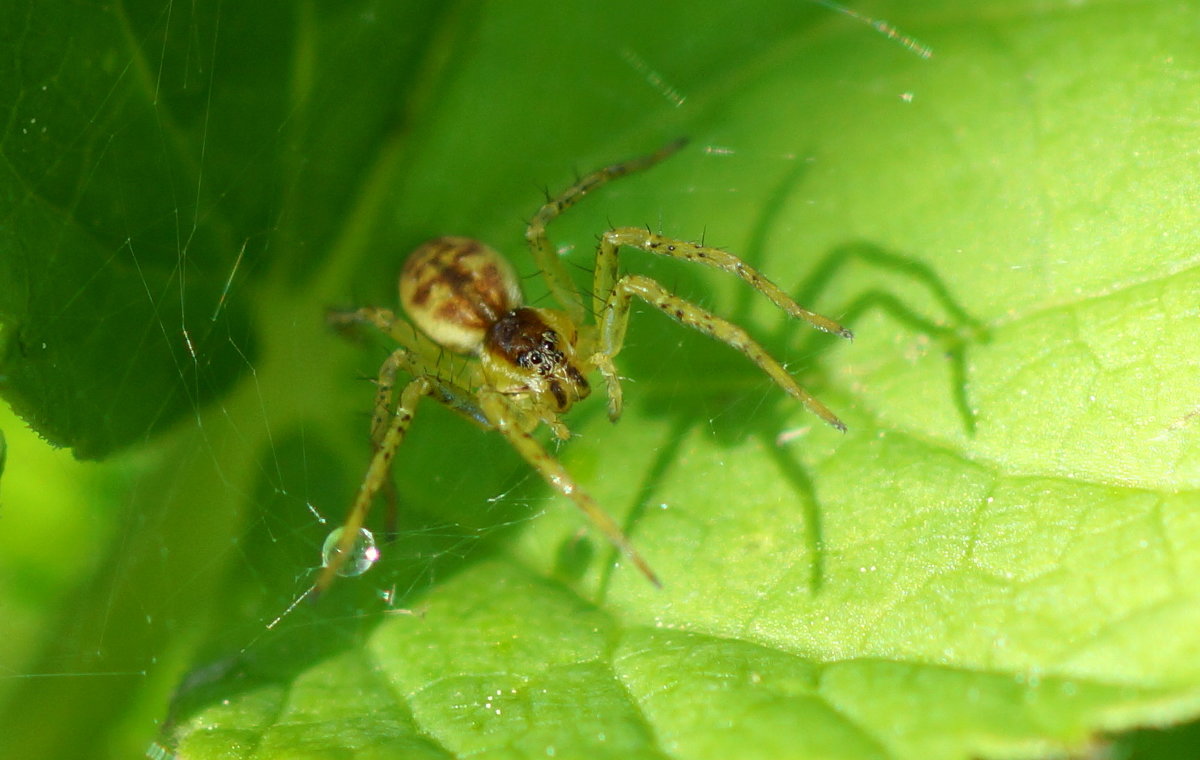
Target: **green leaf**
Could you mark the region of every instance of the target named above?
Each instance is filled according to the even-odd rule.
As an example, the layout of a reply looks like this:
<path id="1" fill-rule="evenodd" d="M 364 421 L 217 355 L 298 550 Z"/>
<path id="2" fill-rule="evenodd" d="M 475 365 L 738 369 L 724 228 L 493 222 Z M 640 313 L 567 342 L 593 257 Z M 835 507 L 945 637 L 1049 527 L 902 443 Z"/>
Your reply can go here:
<path id="1" fill-rule="evenodd" d="M 208 185 L 197 184 L 195 143 L 187 146 L 186 126 L 164 123 L 152 100 L 166 72 L 160 69 L 158 80 L 126 47 L 124 19 L 97 6 L 47 17 L 53 6 L 10 8 L 0 24 L 0 101 L 5 103 L 4 161 L 0 168 L 0 284 L 0 324 L 3 328 L 0 361 L 0 390 L 20 414 L 56 445 L 71 446 L 79 457 L 96 458 L 166 425 L 228 387 L 237 357 L 223 337 L 237 334 L 250 349 L 236 308 L 217 315 L 220 271 L 237 251 L 222 229 L 212 223 Z"/>
<path id="2" fill-rule="evenodd" d="M 1198 12 L 1186 3 L 879 3 L 855 9 L 895 24 L 868 24 L 819 3 L 707 4 L 357 3 L 65 6 L 24 3 L 0 21 L 6 130 L 0 140 L 0 310 L 3 393 L 42 435 L 92 457 L 167 431 L 91 475 L 87 511 L 98 519 L 84 577 L 36 564 L 50 602 L 23 627 L 0 720 L 2 757 L 129 756 L 159 736 L 154 752 L 189 757 L 1038 758 L 1090 753 L 1121 732 L 1200 716 L 1200 599 L 1187 582 L 1200 566 L 1196 233 L 1191 232 Z M 615 426 L 592 400 L 567 417 L 576 437 L 554 450 L 583 486 L 621 520 L 665 583 L 659 591 L 631 570 L 498 439 L 427 403 L 396 460 L 400 531 L 373 570 L 301 605 L 325 536 L 343 513 L 366 467 L 371 378 L 390 348 L 384 339 L 342 340 L 322 323 L 329 306 L 394 305 L 394 275 L 405 252 L 432 234 L 476 235 L 512 255 L 535 303 L 546 294 L 523 250 L 523 219 L 578 172 L 648 151 L 680 135 L 692 146 L 655 169 L 601 189 L 553 225 L 584 286 L 596 234 L 610 224 L 639 224 L 727 248 L 857 334 L 848 344 L 789 321 L 735 278 L 627 252 L 623 263 L 748 328 L 849 424 L 846 435 L 823 427 L 736 353 L 641 309 L 621 355 L 628 409 Z M 14 450 L 5 479 L 6 513 L 15 471 L 35 472 Z M 1149 744 L 1116 738 L 1115 755 Z"/>

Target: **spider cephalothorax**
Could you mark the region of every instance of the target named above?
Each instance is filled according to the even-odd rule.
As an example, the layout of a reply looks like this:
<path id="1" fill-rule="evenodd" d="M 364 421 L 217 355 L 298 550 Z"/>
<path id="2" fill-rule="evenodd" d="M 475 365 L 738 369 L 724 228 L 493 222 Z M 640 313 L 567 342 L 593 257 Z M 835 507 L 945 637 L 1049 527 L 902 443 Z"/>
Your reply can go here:
<path id="1" fill-rule="evenodd" d="M 587 375 L 597 370 L 604 379 L 610 419 L 617 420 L 622 410 L 621 384 L 613 361 L 623 346 L 632 298 L 636 297 L 682 323 L 736 348 L 815 414 L 840 430 L 845 426 L 740 327 L 676 295 L 648 276 L 619 274 L 618 250 L 630 247 L 723 270 L 741 278 L 790 315 L 823 330 L 849 338 L 851 333 L 835 321 L 800 307 L 791 297 L 740 259 L 724 250 L 659 235 L 642 228 L 618 227 L 601 234 L 593 280 L 591 321 L 544 229 L 548 223 L 588 193 L 611 180 L 658 163 L 683 145 L 679 140 L 652 154 L 594 171 L 542 206 L 525 233 L 536 263 L 561 309 L 525 307 L 515 270 L 499 253 L 477 240 L 463 237 L 438 237 L 419 246 L 406 261 L 399 280 L 400 302 L 417 329 L 387 309 L 369 308 L 331 314 L 333 322 L 372 324 L 399 343 L 381 367 L 371 433 L 374 454 L 336 545 L 315 584 L 314 593 L 323 590 L 341 570 L 359 534 L 374 497 L 388 480 L 389 463 L 404 437 L 419 398 L 429 396 L 484 427 L 498 431 L 549 484 L 571 500 L 620 552 L 656 585 L 659 580 L 619 526 L 532 435 L 541 423 L 563 440 L 570 434 L 559 416 L 590 394 Z M 443 349 L 467 356 L 466 368 L 451 378 L 440 370 Z M 400 370 L 412 377 L 395 400 L 395 377 Z"/>
<path id="2" fill-rule="evenodd" d="M 563 311 L 518 307 L 501 316 L 489 331 L 482 347 L 483 374 L 500 392 L 510 394 L 533 393 L 551 405 L 556 413 L 563 413 L 590 393 L 590 387 L 584 375 L 591 368 L 581 364 L 576 349 L 578 332 L 570 327 L 569 319 Z"/>

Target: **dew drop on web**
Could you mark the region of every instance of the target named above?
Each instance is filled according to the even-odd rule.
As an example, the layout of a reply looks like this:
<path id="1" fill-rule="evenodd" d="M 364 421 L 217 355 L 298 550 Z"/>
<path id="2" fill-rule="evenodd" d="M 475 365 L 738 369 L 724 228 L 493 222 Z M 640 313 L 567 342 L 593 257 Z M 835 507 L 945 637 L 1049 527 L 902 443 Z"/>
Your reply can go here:
<path id="1" fill-rule="evenodd" d="M 373 534 L 365 528 L 359 528 L 358 536 L 350 550 L 350 555 L 337 571 L 338 575 L 349 577 L 361 575 L 371 568 L 380 557 L 380 552 L 376 545 Z M 322 546 L 322 566 L 328 566 L 338 553 L 338 546 L 344 531 L 343 527 L 338 527 L 329 533 Z"/>

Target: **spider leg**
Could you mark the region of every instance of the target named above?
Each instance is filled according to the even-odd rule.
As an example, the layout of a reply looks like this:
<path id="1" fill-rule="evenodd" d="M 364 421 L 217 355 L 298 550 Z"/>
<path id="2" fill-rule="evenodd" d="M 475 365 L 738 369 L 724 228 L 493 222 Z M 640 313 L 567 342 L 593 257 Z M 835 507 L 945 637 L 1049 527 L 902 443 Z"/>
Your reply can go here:
<path id="1" fill-rule="evenodd" d="M 546 234 L 546 227 L 555 218 L 578 202 L 583 196 L 609 182 L 631 173 L 645 169 L 663 160 L 681 148 L 687 141 L 680 139 L 667 144 L 655 152 L 606 167 L 584 176 L 557 196 L 549 199 L 527 224 L 526 236 L 536 263 L 543 274 L 553 297 L 565 307 L 574 322 L 579 323 L 583 322 L 584 310 L 564 266 L 558 256 L 555 247 Z"/>
<path id="2" fill-rule="evenodd" d="M 406 320 L 397 316 L 389 309 L 374 307 L 367 307 L 354 310 L 328 310 L 326 317 L 328 323 L 336 329 L 346 329 L 358 324 L 372 325 L 403 347 L 416 354 L 420 355 L 422 342 L 416 329 Z"/>
<path id="3" fill-rule="evenodd" d="M 429 373 L 419 357 L 404 347 L 392 352 L 382 364 L 377 379 L 378 386 L 371 425 L 372 457 L 353 504 L 342 526 L 342 536 L 316 581 L 309 595 L 314 598 L 328 588 L 348 558 L 363 526 L 375 497 L 384 488 L 389 501 L 388 532 L 395 531 L 395 488 L 390 465 L 397 449 L 403 441 L 420 397 L 429 396 L 485 428 L 492 428 L 491 423 L 465 389 Z M 401 390 L 399 402 L 392 410 L 396 375 L 401 369 L 415 377 Z M 363 312 L 386 312 L 386 310 L 359 310 Z"/>
<path id="4" fill-rule="evenodd" d="M 740 327 L 670 292 L 655 280 L 641 275 L 627 275 L 613 285 L 602 312 L 599 341 L 599 350 L 593 360 L 609 382 L 610 393 L 613 385 L 608 372 L 614 372 L 612 359 L 621 349 L 626 334 L 631 298 L 636 296 L 684 324 L 732 346 L 753 361 L 782 388 L 833 427 L 844 432 L 845 426 L 832 411 L 800 386 L 790 374 L 763 348 Z M 610 395 L 610 416 L 620 413 L 620 392 L 614 397 Z"/>
<path id="5" fill-rule="evenodd" d="M 401 348 L 394 351 L 382 364 L 376 381 L 377 389 L 372 415 L 370 439 L 373 455 L 378 452 L 386 435 L 394 397 L 395 379 L 397 371 L 402 366 L 411 369 L 409 356 L 406 349 Z M 397 531 L 397 496 L 394 478 L 390 468 L 385 475 L 382 487 L 387 508 L 385 520 L 385 540 L 391 542 L 395 538 Z M 344 552 L 339 548 L 338 557 Z"/>
<path id="6" fill-rule="evenodd" d="M 336 328 L 341 329 L 361 324 L 372 325 L 403 347 L 389 356 L 380 370 L 371 433 L 372 442 L 378 444 L 388 420 L 396 372 L 401 369 L 414 376 L 426 375 L 433 387 L 430 394 L 440 402 L 485 428 L 490 425 L 468 392 L 455 383 L 441 379 L 436 369 L 436 356 L 431 356 L 429 341 L 421 336 L 412 324 L 385 308 L 369 307 L 355 310 L 330 310 L 327 314 L 327 321 Z"/>
<path id="7" fill-rule="evenodd" d="M 596 313 L 601 314 L 615 286 L 618 273 L 618 251 L 621 246 L 630 246 L 647 252 L 695 262 L 735 274 L 763 294 L 777 306 L 795 318 L 802 319 L 818 329 L 849 339 L 853 337 L 852 332 L 835 321 L 802 307 L 774 283 L 736 256 L 721 249 L 665 237 L 640 228 L 622 227 L 604 232 L 597 251 L 593 290 Z"/>
<path id="8" fill-rule="evenodd" d="M 518 422 L 519 415 L 502 395 L 494 392 L 480 392 L 480 406 L 494 426 L 529 464 L 554 488 L 573 502 L 612 545 L 628 558 L 647 579 L 656 586 L 661 587 L 662 583 L 614 519 L 603 510 L 588 493 L 581 489 L 574 479 L 558 460 L 545 450 L 530 433 Z"/>
<path id="9" fill-rule="evenodd" d="M 327 314 L 327 322 L 337 330 L 346 330 L 360 324 L 371 325 L 403 346 L 391 354 L 381 367 L 377 380 L 377 392 L 373 409 L 370 438 L 373 452 L 378 452 L 386 434 L 393 400 L 396 373 L 401 367 L 414 375 L 418 374 L 413 366 L 420 344 L 416 331 L 410 323 L 394 314 L 391 310 L 377 307 L 367 307 L 349 311 L 330 310 Z M 397 497 L 395 483 L 390 471 L 384 477 L 382 487 L 386 508 L 384 534 L 387 541 L 394 540 L 397 528 Z M 351 541 L 357 536 L 356 532 L 348 534 Z M 345 552 L 345 548 L 340 546 L 338 556 Z"/>
<path id="10" fill-rule="evenodd" d="M 406 434 L 418 401 L 422 396 L 431 394 L 434 385 L 426 377 L 418 376 L 407 384 L 401 393 L 399 402 L 375 448 L 374 453 L 353 504 L 343 524 L 341 540 L 314 584 L 312 595 L 316 596 L 328 588 L 347 559 L 369 512 L 375 495 L 390 476 L 391 460 Z M 389 363 L 402 352 L 398 350 L 389 357 Z"/>
<path id="11" fill-rule="evenodd" d="M 382 364 L 376 380 L 377 390 L 373 408 L 370 437 L 372 447 L 376 450 L 380 447 L 389 427 L 389 420 L 392 416 L 392 409 L 397 371 L 402 368 L 413 373 L 411 356 L 406 349 L 400 348 L 392 352 Z"/>

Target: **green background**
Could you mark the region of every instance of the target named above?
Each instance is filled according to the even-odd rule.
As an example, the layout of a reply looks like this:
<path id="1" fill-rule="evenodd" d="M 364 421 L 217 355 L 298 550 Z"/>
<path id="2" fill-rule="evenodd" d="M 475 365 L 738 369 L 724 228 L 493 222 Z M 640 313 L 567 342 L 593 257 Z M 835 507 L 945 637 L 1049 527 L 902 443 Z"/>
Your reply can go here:
<path id="1" fill-rule="evenodd" d="M 6 416 L 0 563 L 0 757 L 131 757 L 156 740 L 185 758 L 413 757 L 888 758 L 1192 757 L 1196 732 L 1123 733 L 1190 720 L 1200 712 L 1200 475 L 1195 130 L 1200 121 L 1200 12 L 1185 2 L 882 2 L 854 6 L 930 47 L 932 56 L 818 3 L 424 3 L 344 2 L 79 5 L 18 0 L 0 17 L 0 389 L 21 417 Z M 432 234 L 472 234 L 511 254 L 535 304 L 545 297 L 522 245 L 523 219 L 579 173 L 682 137 L 692 144 L 660 167 L 602 189 L 552 228 L 583 284 L 596 234 L 611 224 L 637 224 L 734 250 L 807 304 L 854 327 L 853 344 L 811 334 L 732 278 L 628 252 L 624 264 L 743 324 L 849 424 L 845 435 L 823 427 L 737 354 L 641 309 L 620 360 L 628 408 L 615 427 L 593 401 L 568 415 L 575 437 L 556 451 L 570 470 L 624 525 L 665 582 L 658 591 L 629 569 L 497 439 L 426 403 L 397 459 L 401 529 L 376 569 L 292 609 L 365 468 L 372 376 L 389 347 L 382 340 L 343 341 L 322 323 L 327 307 L 393 303 L 394 275 L 405 252 Z"/>

